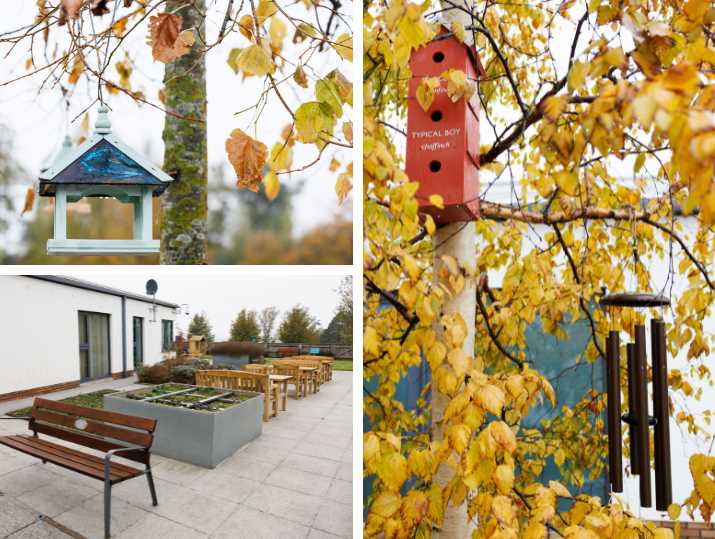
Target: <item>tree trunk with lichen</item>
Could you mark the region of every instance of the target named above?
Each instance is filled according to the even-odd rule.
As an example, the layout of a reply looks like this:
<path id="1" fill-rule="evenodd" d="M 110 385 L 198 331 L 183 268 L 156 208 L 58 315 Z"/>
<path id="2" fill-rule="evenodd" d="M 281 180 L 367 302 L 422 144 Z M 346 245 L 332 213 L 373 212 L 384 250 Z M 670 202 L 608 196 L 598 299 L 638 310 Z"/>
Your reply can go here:
<path id="1" fill-rule="evenodd" d="M 182 29 L 194 29 L 197 40 L 189 53 L 166 65 L 164 83 L 166 114 L 163 135 L 165 146 L 163 169 L 175 179 L 161 198 L 162 215 L 161 220 L 161 264 L 206 264 L 208 161 L 207 157 L 206 92 L 206 75 L 205 56 L 202 50 L 201 36 L 205 35 L 204 18 L 206 0 L 194 0 L 188 5 L 182 0 L 166 0 L 166 11 L 183 16 Z"/>

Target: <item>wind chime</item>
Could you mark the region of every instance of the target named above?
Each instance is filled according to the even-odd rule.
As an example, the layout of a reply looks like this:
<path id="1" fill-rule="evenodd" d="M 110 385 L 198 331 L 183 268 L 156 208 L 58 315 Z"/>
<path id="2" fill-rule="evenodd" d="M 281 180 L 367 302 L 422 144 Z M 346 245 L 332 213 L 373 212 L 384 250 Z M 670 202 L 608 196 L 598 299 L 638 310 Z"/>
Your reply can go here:
<path id="1" fill-rule="evenodd" d="M 613 492 L 623 493 L 621 421 L 628 425 L 630 446 L 630 471 L 639 477 L 640 503 L 641 507 L 651 507 L 650 428 L 654 427 L 654 447 L 656 510 L 665 511 L 672 502 L 672 487 L 670 457 L 667 356 L 665 322 L 660 318 L 650 320 L 651 357 L 653 390 L 653 416 L 649 415 L 648 404 L 647 376 L 646 327 L 634 317 L 633 331 L 634 341 L 626 344 L 628 413 L 621 416 L 621 387 L 620 332 L 612 328 L 606 340 L 608 445 L 609 449 L 609 478 Z M 671 302 L 661 295 L 620 293 L 602 296 L 600 303 L 608 308 L 612 320 L 614 308 L 647 308 L 668 306 Z"/>

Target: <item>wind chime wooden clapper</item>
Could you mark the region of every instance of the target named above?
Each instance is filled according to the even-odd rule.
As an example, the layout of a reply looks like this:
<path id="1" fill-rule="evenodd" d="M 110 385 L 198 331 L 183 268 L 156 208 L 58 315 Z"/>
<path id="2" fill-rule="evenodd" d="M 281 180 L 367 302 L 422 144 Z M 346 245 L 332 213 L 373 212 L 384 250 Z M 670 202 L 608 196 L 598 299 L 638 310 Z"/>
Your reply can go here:
<path id="1" fill-rule="evenodd" d="M 621 415 L 621 385 L 620 332 L 612 328 L 606 340 L 608 445 L 609 449 L 609 478 L 613 492 L 623 492 L 621 421 L 628 425 L 630 444 L 630 471 L 639 477 L 640 503 L 641 507 L 652 507 L 650 455 L 650 428 L 654 427 L 654 451 L 656 510 L 665 511 L 672 502 L 672 486 L 670 456 L 666 333 L 664 320 L 657 318 L 650 320 L 650 330 L 653 394 L 653 416 L 649 415 L 648 407 L 646 333 L 646 326 L 634 317 L 633 334 L 635 342 L 626 343 L 628 413 Z M 617 308 L 642 308 L 663 307 L 671 304 L 668 299 L 660 295 L 619 293 L 603 296 L 599 302 L 610 310 Z"/>

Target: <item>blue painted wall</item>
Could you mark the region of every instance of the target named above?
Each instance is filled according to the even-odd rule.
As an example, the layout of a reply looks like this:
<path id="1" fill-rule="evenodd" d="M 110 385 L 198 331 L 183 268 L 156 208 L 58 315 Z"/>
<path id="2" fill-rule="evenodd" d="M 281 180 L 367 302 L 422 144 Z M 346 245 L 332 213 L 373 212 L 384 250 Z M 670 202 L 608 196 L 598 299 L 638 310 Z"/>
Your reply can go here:
<path id="1" fill-rule="evenodd" d="M 549 402 L 531 409 L 531 413 L 523 420 L 522 425 L 529 428 L 540 428 L 540 419 L 554 417 L 562 405 L 574 406 L 589 389 L 594 388 L 600 392 L 605 391 L 605 374 L 601 360 L 590 364 L 583 358 L 577 361 L 586 348 L 590 335 L 590 328 L 587 320 L 580 320 L 568 326 L 562 326 L 568 334 L 568 339 L 559 339 L 544 332 L 540 319 L 538 318 L 525 331 L 527 357 L 537 369 L 551 381 L 557 400 L 557 407 L 552 408 Z M 414 410 L 422 388 L 431 378 L 431 373 L 428 365 L 424 359 L 419 367 L 410 368 L 406 376 L 401 379 L 397 386 L 396 397 L 408 409 Z M 605 473 L 594 480 L 587 479 L 580 492 L 602 497 L 603 502 L 607 500 L 607 477 Z M 547 464 L 540 478 L 543 483 L 560 478 L 556 465 L 550 460 Z M 367 498 L 371 491 L 373 476 L 368 476 L 363 479 L 363 499 L 364 517 Z M 370 391 L 374 390 L 378 380 L 372 379 L 363 382 Z M 369 430 L 370 426 L 368 419 L 364 415 L 363 422 L 364 431 Z M 577 490 L 571 485 L 566 485 L 574 494 Z"/>

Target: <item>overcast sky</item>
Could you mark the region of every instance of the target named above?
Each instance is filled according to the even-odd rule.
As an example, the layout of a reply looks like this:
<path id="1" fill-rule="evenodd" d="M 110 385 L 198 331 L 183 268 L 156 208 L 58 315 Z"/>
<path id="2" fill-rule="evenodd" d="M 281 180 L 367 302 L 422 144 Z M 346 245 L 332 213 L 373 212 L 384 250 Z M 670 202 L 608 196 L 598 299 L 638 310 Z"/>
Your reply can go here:
<path id="1" fill-rule="evenodd" d="M 0 87 L 0 124 L 12 129 L 13 155 L 29 173 L 29 177 L 15 179 L 12 192 L 17 206 L 21 208 L 25 191 L 37 177 L 43 164 L 56 153 L 67 131 L 77 141 L 82 117 L 74 119 L 97 98 L 96 82 L 89 84 L 82 78 L 71 95 L 70 110 L 66 110 L 60 89 L 49 83 L 40 91 L 44 76 L 44 72 Z M 272 93 L 255 130 L 252 125 L 253 111 L 236 116 L 238 111 L 255 103 L 263 89 L 263 78 L 254 77 L 244 80 L 230 69 L 226 61 L 232 48 L 245 47 L 248 41 L 236 32 L 207 54 L 208 144 L 209 169 L 224 164 L 229 182 L 232 186 L 236 176 L 226 157 L 225 142 L 233 128 L 240 128 L 268 145 L 270 150 L 285 125 L 290 123 L 290 117 Z M 289 178 L 282 176 L 281 181 L 294 185 L 305 179 L 303 190 L 294 200 L 295 233 L 300 234 L 323 223 L 331 221 L 336 213 L 351 216 L 351 200 L 339 205 L 334 188 L 336 175 L 327 169 L 334 150 L 324 152 L 323 162 Z M 114 132 L 125 142 L 161 166 L 163 153 L 162 133 L 164 120 L 164 111 L 145 105 L 139 105 L 123 93 L 105 97 L 113 111 L 110 115 Z M 127 37 L 111 62 L 122 60 L 126 50 L 135 62 L 131 82 L 133 91 L 142 90 L 149 101 L 161 105 L 156 96 L 163 83 L 163 63 L 153 61 L 146 40 L 147 31 L 145 22 Z M 0 33 L 15 30 L 33 21 L 37 11 L 36 2 L 21 0 L 3 0 Z M 25 63 L 29 56 L 26 41 L 6 58 L 9 46 L 0 46 L 0 83 L 26 74 Z M 352 64 L 343 60 L 330 48 L 310 61 L 318 76 L 324 76 L 337 67 L 347 76 L 351 76 Z M 224 16 L 224 2 L 208 2 L 207 32 L 210 42 L 215 39 Z M 296 144 L 293 165 L 296 169 L 313 161 L 319 152 L 314 145 Z M 283 84 L 281 92 L 295 110 L 298 103 L 313 98 L 307 91 L 300 97 Z M 18 246 L 20 228 L 19 221 L 10 227 L 8 247 Z M 342 164 L 352 160 L 352 151 L 340 148 L 335 155 Z M 53 28 L 51 43 L 66 35 L 66 27 Z M 109 24 L 109 15 L 95 20 L 99 30 Z M 38 62 L 42 61 L 41 39 L 37 39 L 35 50 Z M 218 206 L 220 194 L 208 198 L 209 208 Z M 114 66 L 106 70 L 110 79 L 119 80 Z M 96 105 L 90 109 L 90 126 L 94 125 Z M 285 49 L 290 51 L 292 31 L 285 40 Z M 305 17 L 305 10 L 298 5 L 295 12 Z M 131 10 L 120 9 L 119 16 Z"/>
<path id="2" fill-rule="evenodd" d="M 336 290 L 343 276 L 302 276 L 274 275 L 256 276 L 234 275 L 215 275 L 157 276 L 156 272 L 143 275 L 103 275 L 95 272 L 83 273 L 74 272 L 63 276 L 77 278 L 139 294 L 145 294 L 145 282 L 153 277 L 158 283 L 157 299 L 179 304 L 188 304 L 189 316 L 185 316 L 186 306 L 182 307 L 182 314 L 177 317 L 178 328 L 185 332 L 192 314 L 203 312 L 207 313 L 217 340 L 228 340 L 231 322 L 242 308 L 257 310 L 273 305 L 280 310 L 279 321 L 287 310 L 299 303 L 307 307 L 312 315 L 316 317 L 324 329 L 329 323 L 339 302 Z"/>

